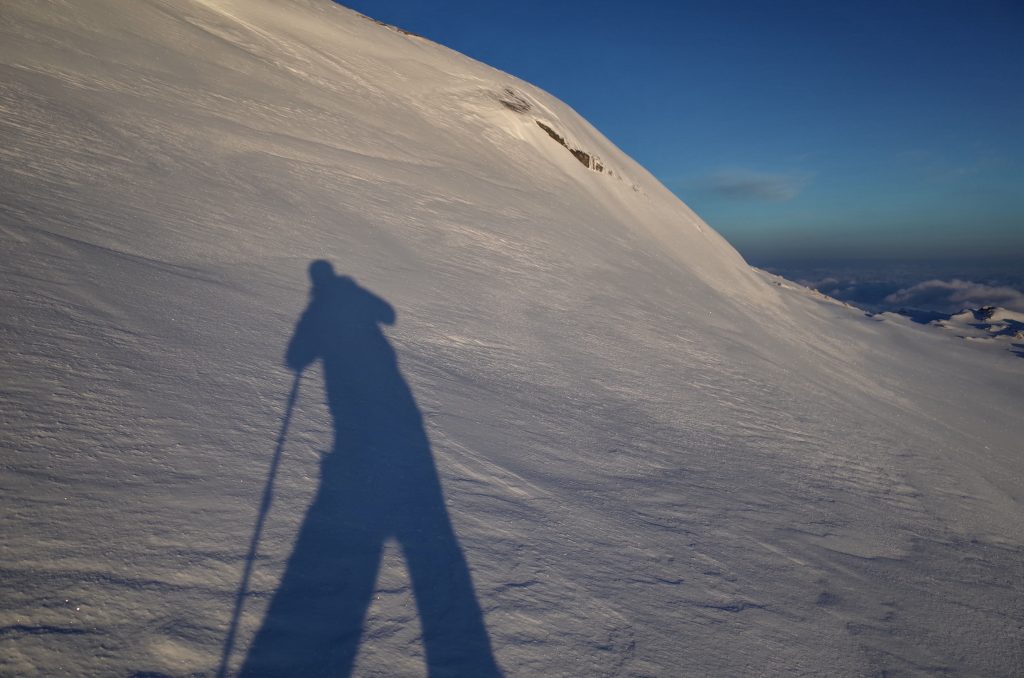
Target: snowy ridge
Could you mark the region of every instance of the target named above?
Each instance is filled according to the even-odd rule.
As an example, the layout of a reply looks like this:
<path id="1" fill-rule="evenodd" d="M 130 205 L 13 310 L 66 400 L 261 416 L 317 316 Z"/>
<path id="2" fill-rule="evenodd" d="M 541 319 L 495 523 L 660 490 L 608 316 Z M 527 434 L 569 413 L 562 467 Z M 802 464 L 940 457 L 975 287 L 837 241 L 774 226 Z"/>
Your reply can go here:
<path id="1" fill-rule="evenodd" d="M 291 625 L 298 635 L 340 634 L 319 653 L 297 653 L 297 640 L 265 655 L 275 601 L 288 602 L 290 573 L 321 569 L 323 600 L 335 600 L 348 579 L 301 555 L 325 495 L 388 503 L 343 466 L 346 412 L 327 363 L 314 361 L 303 372 L 226 673 L 276 660 L 289 666 L 355 649 L 354 675 L 475 675 L 491 661 L 508 676 L 1018 674 L 1024 671 L 1024 454 L 1024 361 L 912 322 L 879 320 L 753 269 L 716 232 L 570 108 L 542 90 L 421 38 L 391 29 L 326 0 L 98 0 L 68 4 L 14 0 L 0 8 L 0 335 L 0 503 L 0 675 L 216 675 L 294 374 L 283 362 L 310 301 L 310 262 L 327 259 L 337 271 L 337 293 L 367 307 L 361 336 L 373 345 L 406 412 L 396 429 L 426 448 L 416 472 L 439 483 L 430 514 L 454 531 L 443 561 L 472 580 L 455 621 L 476 633 L 476 660 L 444 655 L 433 632 L 444 615 L 422 595 L 454 577 L 424 575 L 419 542 L 398 529 L 383 546 L 358 641 L 318 614 Z M 339 511 L 338 530 L 377 520 L 373 511 Z M 344 546 L 324 547 L 325 558 L 351 556 Z M 395 416 L 383 405 L 367 418 Z M 354 351 L 353 366 L 374 361 Z"/>
<path id="2" fill-rule="evenodd" d="M 1008 350 L 1024 355 L 1024 313 L 993 306 L 987 306 L 976 309 L 965 309 L 958 313 L 946 315 L 930 320 L 930 324 L 951 332 L 964 340 L 984 343 L 1000 349 Z M 915 317 L 911 311 L 910 317 Z"/>

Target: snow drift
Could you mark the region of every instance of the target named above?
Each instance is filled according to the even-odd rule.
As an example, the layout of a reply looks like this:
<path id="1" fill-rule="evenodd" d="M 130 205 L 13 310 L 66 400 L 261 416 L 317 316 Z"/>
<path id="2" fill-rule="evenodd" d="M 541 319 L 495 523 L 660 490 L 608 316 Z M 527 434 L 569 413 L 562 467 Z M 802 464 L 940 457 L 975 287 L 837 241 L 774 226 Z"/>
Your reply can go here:
<path id="1" fill-rule="evenodd" d="M 527 83 L 324 0 L 95 0 L 71 3 L 13 0 L 0 9 L 0 163 L 2 540 L 0 673 L 11 675 L 213 675 L 228 648 L 228 672 L 279 669 L 379 675 L 703 675 L 972 673 L 1008 675 L 1024 671 L 1023 361 L 896 318 L 874 317 L 753 270 L 718 234 L 567 106 Z M 331 296 L 366 312 L 317 331 L 365 349 L 334 357 L 322 346 L 306 364 L 283 356 L 323 297 L 309 292 L 308 266 L 323 259 L 335 267 Z M 297 365 L 304 366 L 255 560 L 246 557 Z M 349 454 L 375 464 L 398 447 L 416 448 L 418 456 L 361 478 Z M 414 475 L 426 489 L 408 504 L 377 488 Z M 313 591 L 348 605 L 301 614 Z M 358 567 L 366 592 L 349 595 L 350 567 Z M 237 602 L 244 603 L 232 647 L 225 640 Z M 464 651 L 442 637 L 454 627 L 469 640 Z M 247 563 L 253 574 L 240 602 L 237 588 Z M 371 399 L 350 399 L 359 383 Z"/>

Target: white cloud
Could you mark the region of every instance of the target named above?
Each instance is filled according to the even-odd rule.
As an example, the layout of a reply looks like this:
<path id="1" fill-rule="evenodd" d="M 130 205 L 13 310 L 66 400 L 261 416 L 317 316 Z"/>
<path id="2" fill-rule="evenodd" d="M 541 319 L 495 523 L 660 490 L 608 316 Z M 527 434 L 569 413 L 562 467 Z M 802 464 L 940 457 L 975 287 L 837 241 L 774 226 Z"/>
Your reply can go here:
<path id="1" fill-rule="evenodd" d="M 885 302 L 894 306 L 902 306 L 948 313 L 954 313 L 965 308 L 977 308 L 983 306 L 998 306 L 1016 311 L 1024 312 L 1024 292 L 1008 287 L 995 287 L 973 282 L 956 279 L 948 281 L 933 279 L 900 290 L 887 296 Z"/>

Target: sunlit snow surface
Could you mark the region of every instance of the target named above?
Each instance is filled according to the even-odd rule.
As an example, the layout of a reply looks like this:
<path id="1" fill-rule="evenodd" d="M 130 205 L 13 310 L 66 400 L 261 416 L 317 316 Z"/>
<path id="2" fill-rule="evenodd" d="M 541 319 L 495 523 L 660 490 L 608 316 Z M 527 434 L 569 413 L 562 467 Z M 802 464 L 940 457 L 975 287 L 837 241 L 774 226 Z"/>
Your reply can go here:
<path id="1" fill-rule="evenodd" d="M 0 450 L 0 608 L 0 675 L 214 675 L 218 668 L 293 376 L 283 354 L 309 298 L 308 264 L 322 258 L 395 310 L 395 323 L 381 326 L 414 401 L 407 422 L 421 416 L 450 519 L 498 667 L 509 676 L 902 675 L 923 673 L 1024 674 L 1024 360 L 1011 351 L 887 314 L 875 317 L 750 268 L 714 231 L 563 103 L 527 84 L 415 36 L 384 27 L 326 0 L 94 0 L 83 2 L 6 0 L 0 10 Z M 321 459 L 340 435 L 325 400 L 323 371 L 316 362 L 303 375 L 231 657 L 231 672 L 240 668 L 265 617 L 321 479 Z M 424 637 L 402 551 L 388 542 L 358 648 L 355 675 L 424 675 Z M 473 674 L 457 661 L 432 667 L 436 676 Z M 317 634 L 333 621 L 323 615 L 304 621 Z M 569 149 L 593 156 L 587 168 Z"/>

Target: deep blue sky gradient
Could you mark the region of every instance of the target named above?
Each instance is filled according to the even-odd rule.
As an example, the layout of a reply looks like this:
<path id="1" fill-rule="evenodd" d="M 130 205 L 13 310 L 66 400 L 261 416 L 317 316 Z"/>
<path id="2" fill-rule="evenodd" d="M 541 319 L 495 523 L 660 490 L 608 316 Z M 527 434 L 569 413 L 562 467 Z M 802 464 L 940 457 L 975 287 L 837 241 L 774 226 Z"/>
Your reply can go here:
<path id="1" fill-rule="evenodd" d="M 660 0 L 483 3 L 466 0 L 345 0 L 346 6 L 436 41 L 542 87 L 567 102 L 686 201 L 753 262 L 826 259 L 921 260 L 939 259 L 1024 260 L 1024 2 L 1014 0 L 850 2 L 778 1 L 665 2 Z"/>

